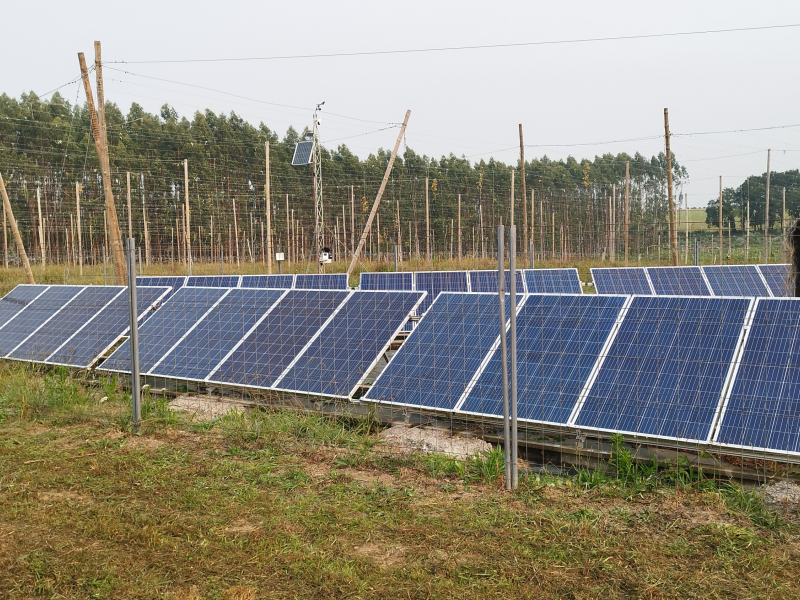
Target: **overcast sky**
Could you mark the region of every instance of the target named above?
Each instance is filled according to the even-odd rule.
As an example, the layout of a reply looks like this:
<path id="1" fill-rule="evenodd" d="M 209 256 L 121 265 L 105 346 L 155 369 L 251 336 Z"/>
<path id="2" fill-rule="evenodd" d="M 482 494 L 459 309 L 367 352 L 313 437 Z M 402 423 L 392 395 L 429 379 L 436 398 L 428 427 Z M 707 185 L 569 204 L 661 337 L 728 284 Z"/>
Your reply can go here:
<path id="1" fill-rule="evenodd" d="M 523 123 L 527 157 L 592 157 L 608 152 L 640 152 L 649 157 L 663 149 L 663 107 L 669 107 L 672 134 L 797 125 L 793 128 L 673 138 L 673 151 L 689 172 L 689 206 L 702 206 L 717 193 L 719 175 L 725 186 L 736 185 L 749 174 L 765 172 L 767 148 L 772 148 L 772 171 L 800 168 L 800 27 L 719 34 L 435 52 L 251 61 L 137 64 L 133 61 L 237 58 L 361 52 L 567 40 L 776 25 L 800 24 L 800 2 L 562 2 L 367 2 L 344 0 L 336 2 L 156 2 L 142 0 L 91 5 L 49 1 L 11 3 L 4 8 L 2 90 L 15 96 L 30 89 L 42 95 L 79 75 L 76 52 L 83 51 L 93 61 L 93 40 L 102 40 L 106 99 L 118 103 L 125 113 L 134 100 L 153 113 L 166 102 L 188 118 L 198 108 L 237 114 L 256 125 L 261 121 L 282 135 L 291 124 L 299 130 L 310 123 L 314 104 L 325 101 L 321 135 L 328 148 L 345 142 L 359 157 L 394 144 L 398 129 L 379 130 L 402 120 L 406 108 L 412 111 L 406 140 L 415 151 L 437 157 L 452 152 L 475 161 L 492 156 L 510 163 L 518 157 L 518 123 Z M 71 101 L 85 101 L 77 83 L 59 90 Z M 224 90 L 227 94 L 171 82 Z"/>

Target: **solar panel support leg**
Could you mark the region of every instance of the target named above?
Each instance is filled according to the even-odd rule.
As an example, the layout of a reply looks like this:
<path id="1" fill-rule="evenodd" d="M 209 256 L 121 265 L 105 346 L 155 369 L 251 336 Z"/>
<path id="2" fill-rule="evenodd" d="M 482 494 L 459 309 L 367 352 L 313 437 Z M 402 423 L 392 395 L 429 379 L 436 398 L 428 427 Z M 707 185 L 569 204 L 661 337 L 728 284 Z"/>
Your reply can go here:
<path id="1" fill-rule="evenodd" d="M 127 238 L 127 271 L 128 275 L 130 331 L 129 340 L 130 344 L 131 370 L 132 417 L 133 429 L 137 431 L 141 418 L 141 396 L 139 362 L 138 329 L 137 299 L 136 286 L 136 273 L 135 269 L 136 253 L 135 242 L 134 238 Z"/>
<path id="2" fill-rule="evenodd" d="M 498 230 L 497 256 L 498 260 L 498 274 L 499 322 L 502 380 L 503 404 L 503 428 L 505 479 L 505 489 L 511 489 L 511 456 L 509 410 L 506 328 L 504 277 L 504 225 L 499 225 Z"/>

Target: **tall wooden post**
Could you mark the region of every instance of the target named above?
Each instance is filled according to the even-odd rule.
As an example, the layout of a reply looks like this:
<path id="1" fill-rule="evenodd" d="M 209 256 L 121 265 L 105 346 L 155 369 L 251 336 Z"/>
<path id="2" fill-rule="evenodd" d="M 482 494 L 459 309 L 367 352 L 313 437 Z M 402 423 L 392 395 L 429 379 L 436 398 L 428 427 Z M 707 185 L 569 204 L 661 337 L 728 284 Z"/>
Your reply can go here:
<path id="1" fill-rule="evenodd" d="M 126 172 L 127 190 L 127 199 L 128 221 L 128 237 L 133 239 L 132 226 L 132 211 L 131 202 L 130 179 L 130 172 Z"/>
<path id="2" fill-rule="evenodd" d="M 27 282 L 31 285 L 35 283 L 33 275 L 17 224 L 10 203 L 2 176 L 0 174 L 0 194 L 2 194 L 3 203 L 5 211 L 11 226 L 12 232 L 15 238 L 17 248 L 25 273 Z"/>
<path id="3" fill-rule="evenodd" d="M 388 181 L 394 161 L 407 126 L 411 111 L 407 110 L 403 124 L 400 131 L 394 148 L 387 165 L 387 168 L 366 224 L 365 229 L 359 241 L 358 247 L 352 257 L 350 265 L 347 271 L 348 279 L 351 274 L 366 241 L 373 220 Z"/>
<path id="4" fill-rule="evenodd" d="M 188 159 L 184 159 L 183 163 L 184 171 L 185 211 L 185 230 L 184 234 L 186 247 L 185 248 L 188 275 L 192 275 L 192 260 L 191 237 L 190 211 L 189 200 L 188 167 Z"/>
<path id="5" fill-rule="evenodd" d="M 676 214 L 673 193 L 672 170 L 671 160 L 670 137 L 668 114 L 668 109 L 664 108 L 664 117 L 666 148 L 667 178 L 668 186 L 668 198 L 670 225 L 669 229 L 670 239 L 670 243 L 672 250 L 672 258 L 673 266 L 678 266 L 677 241 Z"/>
<path id="6" fill-rule="evenodd" d="M 616 207 L 617 203 L 616 192 L 616 185 L 612 183 L 612 195 L 609 208 L 610 218 L 610 259 L 613 264 L 616 260 Z"/>
<path id="7" fill-rule="evenodd" d="M 41 210 L 40 187 L 37 183 L 36 193 L 38 216 L 38 228 L 39 242 L 41 254 L 41 259 L 42 277 L 44 274 L 46 259 L 46 245 L 44 237 L 44 229 Z"/>
<path id="8" fill-rule="evenodd" d="M 625 199 L 625 266 L 628 267 L 629 249 L 629 228 L 630 220 L 629 222 L 630 200 L 629 193 L 630 184 L 629 161 L 626 161 L 626 176 Z"/>
<path id="9" fill-rule="evenodd" d="M 689 220 L 688 197 L 688 193 L 684 193 L 685 209 L 685 257 L 684 264 L 688 265 L 689 239 Z"/>
<path id="10" fill-rule="evenodd" d="M 7 271 L 8 268 L 8 255 L 7 232 L 7 217 L 5 207 L 3 204 L 3 222 L 4 228 L 3 226 L 4 252 L 4 266 Z"/>
<path id="11" fill-rule="evenodd" d="M 238 221 L 236 207 L 236 203 L 234 198 L 232 201 L 234 223 L 235 245 L 237 267 L 240 266 L 240 259 L 239 236 Z"/>
<path id="12" fill-rule="evenodd" d="M 525 264 L 527 265 L 528 261 L 529 248 L 528 237 L 528 221 L 527 204 L 526 200 L 527 196 L 526 186 L 524 148 L 523 139 L 523 132 L 522 125 L 520 122 L 519 127 L 520 149 L 521 186 L 521 195 L 523 211 L 523 228 L 522 243 L 524 247 Z"/>
<path id="13" fill-rule="evenodd" d="M 533 188 L 531 191 L 531 197 L 530 214 L 531 218 L 530 225 L 530 239 L 529 246 L 531 246 L 531 251 L 535 254 L 534 236 L 535 228 L 535 201 L 534 199 L 535 191 Z M 533 257 L 530 258 L 533 260 Z"/>
<path id="14" fill-rule="evenodd" d="M 511 175 L 510 202 L 510 226 L 514 227 L 514 214 L 515 188 L 515 172 L 512 168 Z"/>
<path id="15" fill-rule="evenodd" d="M 351 226 L 350 233 L 351 257 L 354 253 L 355 249 L 355 221 L 354 198 L 354 187 L 355 186 L 351 185 Z"/>
<path id="16" fill-rule="evenodd" d="M 426 177 L 425 182 L 425 189 L 426 223 L 426 253 L 428 262 L 431 262 L 432 258 L 431 253 L 430 221 L 429 210 L 429 177 Z"/>
<path id="17" fill-rule="evenodd" d="M 78 255 L 79 275 L 83 277 L 83 273 L 82 269 L 83 265 L 82 242 L 81 221 L 80 196 L 81 185 L 76 181 L 76 224 L 78 244 Z"/>
<path id="18" fill-rule="evenodd" d="M 785 240 L 786 234 L 785 220 L 786 208 L 786 189 L 787 188 L 783 187 L 783 202 L 781 219 L 782 231 L 782 236 Z"/>
<path id="19" fill-rule="evenodd" d="M 723 238 L 723 221 L 722 198 L 722 175 L 719 178 L 719 236 L 720 243 L 719 246 L 719 253 L 720 265 L 724 264 L 723 263 L 723 246 L 722 242 Z"/>
<path id="20" fill-rule="evenodd" d="M 265 184 L 266 206 L 266 227 L 267 231 L 266 238 L 266 251 L 267 273 L 272 274 L 272 254 L 273 256 L 272 241 L 271 214 L 271 198 L 270 175 L 270 160 L 269 141 L 265 141 L 265 165 L 266 173 Z"/>
<path id="21" fill-rule="evenodd" d="M 458 257 L 459 265 L 461 265 L 462 259 L 462 236 L 461 213 L 461 194 L 458 194 Z"/>
<path id="22" fill-rule="evenodd" d="M 770 223 L 769 214 L 770 177 L 770 165 L 771 149 L 768 149 L 766 184 L 765 206 L 764 237 L 764 264 L 768 264 L 769 250 L 769 227 Z"/>

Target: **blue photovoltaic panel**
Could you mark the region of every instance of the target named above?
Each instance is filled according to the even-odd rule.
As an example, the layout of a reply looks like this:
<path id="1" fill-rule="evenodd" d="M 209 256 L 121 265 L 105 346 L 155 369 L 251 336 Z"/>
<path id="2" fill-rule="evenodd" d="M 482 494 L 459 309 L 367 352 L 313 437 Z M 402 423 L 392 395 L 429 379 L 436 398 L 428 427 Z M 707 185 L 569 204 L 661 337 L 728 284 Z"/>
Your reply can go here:
<path id="1" fill-rule="evenodd" d="M 622 296 L 584 295 L 568 295 L 546 296 L 532 295 L 527 298 L 517 317 L 517 344 L 518 418 L 544 423 L 566 425 L 569 418 L 627 298 Z M 501 354 L 498 348 L 458 411 L 497 417 L 503 416 Z"/>
<path id="2" fill-rule="evenodd" d="M 187 281 L 186 286 L 191 287 L 205 287 L 228 288 L 238 288 L 241 276 L 190 276 Z"/>
<path id="3" fill-rule="evenodd" d="M 652 295 L 653 293 L 645 269 L 640 267 L 633 267 L 631 268 L 592 268 L 591 272 L 595 288 L 596 294 L 618 294 L 641 295 Z"/>
<path id="4" fill-rule="evenodd" d="M 68 302 L 84 289 L 84 286 L 50 286 L 47 290 L 0 329 L 0 356 L 5 356 L 32 334 L 35 330 L 51 317 Z"/>
<path id="5" fill-rule="evenodd" d="M 708 440 L 725 382 L 733 360 L 751 300 L 735 298 L 713 298 L 657 297 L 635 297 L 628 310 L 575 422 L 577 426 L 616 432 L 700 441 Z"/>
<path id="6" fill-rule="evenodd" d="M 365 399 L 375 402 L 398 404 L 431 409 L 453 410 L 484 359 L 499 336 L 498 295 L 492 294 L 442 293 L 395 355 L 368 392 Z M 506 309 L 509 303 L 506 295 Z"/>
<path id="7" fill-rule="evenodd" d="M 800 298 L 759 299 L 729 397 L 726 402 L 715 442 L 747 448 L 800 454 Z"/>
<path id="8" fill-rule="evenodd" d="M 244 275 L 242 279 L 240 287 L 245 288 L 259 288 L 282 289 L 291 289 L 293 285 L 294 279 L 294 275 Z"/>
<path id="9" fill-rule="evenodd" d="M 334 274 L 300 274 L 296 275 L 295 284 L 295 289 L 329 289 L 344 290 L 348 289 L 346 273 L 336 273 Z"/>
<path id="10" fill-rule="evenodd" d="M 713 291 L 715 296 L 738 296 L 769 297 L 769 292 L 763 281 L 756 265 L 734 265 L 730 266 L 706 266 L 702 269 Z"/>
<path id="11" fill-rule="evenodd" d="M 582 294 L 582 288 L 577 270 L 568 268 L 566 269 L 542 269 L 524 270 L 527 285 L 528 293 Z"/>
<path id="12" fill-rule="evenodd" d="M 179 341 L 193 325 L 198 322 L 207 311 L 230 290 L 221 288 L 204 288 L 182 287 L 152 315 L 152 316 L 139 326 L 139 341 L 140 369 L 143 374 L 149 371 L 175 343 Z M 129 342 L 125 341 L 101 366 L 101 370 L 130 372 L 130 357 Z"/>
<path id="13" fill-rule="evenodd" d="M 292 166 L 301 166 L 310 164 L 312 159 L 313 141 L 301 141 L 296 146 L 292 161 Z"/>
<path id="14" fill-rule="evenodd" d="M 182 277 L 168 276 L 138 276 L 136 279 L 137 286 L 155 286 L 160 287 L 167 286 L 173 288 L 173 292 L 177 290 L 177 289 L 186 285 L 187 277 L 183 276 Z"/>
<path id="15" fill-rule="evenodd" d="M 467 278 L 468 272 L 464 271 L 435 271 L 431 272 L 416 272 L 416 289 L 419 291 L 426 291 L 428 294 L 419 306 L 418 313 L 420 315 L 424 314 L 439 294 L 444 291 L 461 292 L 465 292 L 469 291 Z"/>
<path id="16" fill-rule="evenodd" d="M 469 271 L 470 285 L 470 291 L 475 292 L 482 292 L 497 293 L 498 272 L 488 270 L 484 271 Z M 522 271 L 517 271 L 516 276 L 516 291 L 518 295 L 525 293 Z M 504 284 L 506 293 L 510 292 L 510 270 L 504 270 Z"/>
<path id="17" fill-rule="evenodd" d="M 700 267 L 688 266 L 684 267 L 647 267 L 647 273 L 652 283 L 654 291 L 656 296 L 673 295 L 712 296 L 703 277 Z"/>
<path id="18" fill-rule="evenodd" d="M 180 379 L 204 380 L 234 347 L 286 291 L 276 289 L 233 289 L 151 370 L 148 374 Z"/>
<path id="19" fill-rule="evenodd" d="M 40 285 L 21 284 L 16 287 L 0 300 L 0 328 L 4 325 L 21 311 L 46 290 L 48 286 Z"/>
<path id="20" fill-rule="evenodd" d="M 347 291 L 321 290 L 290 290 L 244 340 L 238 348 L 207 378 L 211 381 L 263 388 L 270 388 L 327 320 L 349 295 Z"/>
<path id="21" fill-rule="evenodd" d="M 56 316 L 45 323 L 13 351 L 6 358 L 28 361 L 44 362 L 50 355 L 83 326 L 94 317 L 110 302 L 117 296 L 123 293 L 124 288 L 117 286 L 90 286 L 63 308 Z"/>
<path id="22" fill-rule="evenodd" d="M 129 299 L 127 289 L 124 292 L 113 299 L 95 318 L 88 322 L 49 357 L 47 363 L 87 368 L 105 351 L 109 349 L 120 337 L 128 333 L 129 325 Z M 165 296 L 171 290 L 166 287 L 137 286 L 137 306 L 140 323 L 144 319 L 151 306 Z"/>
<path id="23" fill-rule="evenodd" d="M 785 297 L 792 296 L 793 290 L 787 285 L 787 280 L 789 269 L 789 265 L 783 264 L 771 264 L 767 265 L 759 265 L 758 268 L 764 277 L 771 292 L 774 297 Z"/>
<path id="24" fill-rule="evenodd" d="M 363 272 L 360 276 L 360 290 L 395 291 L 411 291 L 413 288 L 413 274 L 410 272 Z"/>
<path id="25" fill-rule="evenodd" d="M 331 396 L 349 396 L 372 368 L 395 334 L 402 326 L 423 295 L 421 292 L 383 291 L 369 292 L 359 291 L 353 293 L 323 329 L 317 338 L 313 339 L 286 375 L 275 384 L 276 389 Z"/>

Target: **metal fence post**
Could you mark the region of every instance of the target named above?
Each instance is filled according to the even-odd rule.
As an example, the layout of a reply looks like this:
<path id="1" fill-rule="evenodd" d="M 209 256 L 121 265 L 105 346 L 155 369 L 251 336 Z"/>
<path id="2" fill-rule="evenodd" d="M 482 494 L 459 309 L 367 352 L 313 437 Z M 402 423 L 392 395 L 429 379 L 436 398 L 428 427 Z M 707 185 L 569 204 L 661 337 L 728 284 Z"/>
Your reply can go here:
<path id="1" fill-rule="evenodd" d="M 517 454 L 518 450 L 517 407 L 517 355 L 516 330 L 516 227 L 511 225 L 509 231 L 509 248 L 510 274 L 509 279 L 510 291 L 510 336 L 511 364 L 510 373 L 511 377 L 510 386 L 510 409 L 511 443 L 511 487 L 515 490 L 518 486 L 518 477 Z"/>
<path id="2" fill-rule="evenodd" d="M 698 266 L 699 262 L 699 248 L 698 239 L 696 236 L 694 239 L 694 266 Z"/>
<path id="3" fill-rule="evenodd" d="M 506 319 L 505 314 L 504 259 L 504 225 L 499 225 L 498 230 L 498 250 L 497 254 L 498 262 L 498 286 L 499 308 L 499 321 L 502 379 L 503 405 L 504 458 L 505 468 L 505 489 L 511 489 L 511 472 L 509 404 L 507 361 Z"/>
<path id="4" fill-rule="evenodd" d="M 135 239 L 127 238 L 127 262 L 129 298 L 129 313 L 130 321 L 129 340 L 131 364 L 131 384 L 133 424 L 134 431 L 138 429 L 141 418 L 141 395 L 139 365 L 138 326 L 138 319 L 135 264 L 136 256 Z"/>

